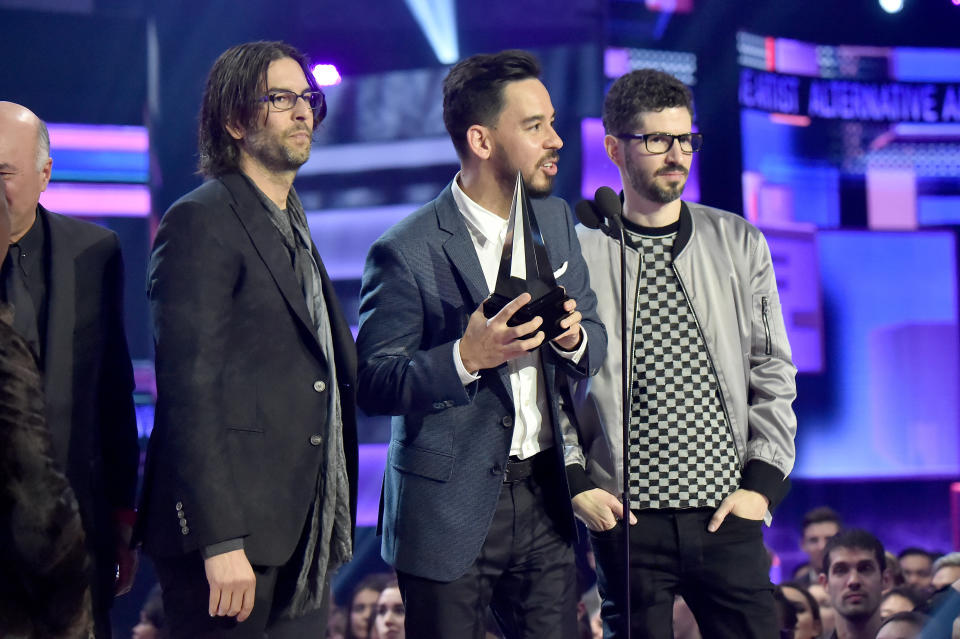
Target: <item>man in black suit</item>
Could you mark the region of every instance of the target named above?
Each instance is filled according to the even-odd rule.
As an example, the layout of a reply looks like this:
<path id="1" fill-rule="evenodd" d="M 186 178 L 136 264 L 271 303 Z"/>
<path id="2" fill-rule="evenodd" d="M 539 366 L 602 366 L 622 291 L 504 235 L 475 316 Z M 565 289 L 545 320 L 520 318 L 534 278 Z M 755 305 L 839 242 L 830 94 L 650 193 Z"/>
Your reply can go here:
<path id="1" fill-rule="evenodd" d="M 210 180 L 175 203 L 164 216 L 157 233 L 147 279 L 156 345 L 158 405 L 148 453 L 139 534 L 157 566 L 172 637 L 319 637 L 325 623 L 330 573 L 351 557 L 356 498 L 357 453 L 355 407 L 356 354 L 352 336 L 310 235 L 304 210 L 292 184 L 298 168 L 309 158 L 313 132 L 326 113 L 325 101 L 300 52 L 281 42 L 256 42 L 233 47 L 220 56 L 210 71 L 200 113 L 200 169 Z"/>
<path id="2" fill-rule="evenodd" d="M 64 469 L 78 500 L 91 560 L 91 581 L 97 637 L 110 637 L 109 611 L 114 595 L 129 591 L 136 568 L 136 554 L 129 549 L 139 458 L 132 394 L 134 383 L 122 318 L 123 265 L 117 235 L 102 227 L 49 212 L 37 202 L 50 180 L 52 163 L 47 128 L 35 114 L 20 105 L 0 101 L 0 174 L 6 186 L 6 198 L 11 218 L 11 238 L 0 287 L 3 300 L 14 306 L 13 328 L 27 341 L 43 376 L 47 417 L 56 462 Z"/>

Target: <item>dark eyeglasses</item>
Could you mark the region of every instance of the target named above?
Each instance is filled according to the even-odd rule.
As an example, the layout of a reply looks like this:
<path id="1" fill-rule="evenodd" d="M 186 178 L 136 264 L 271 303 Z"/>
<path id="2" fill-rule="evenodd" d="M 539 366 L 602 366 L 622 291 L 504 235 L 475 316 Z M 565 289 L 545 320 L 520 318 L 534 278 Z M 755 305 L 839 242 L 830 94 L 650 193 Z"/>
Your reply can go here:
<path id="1" fill-rule="evenodd" d="M 685 153 L 692 153 L 701 150 L 703 141 L 703 133 L 690 133 L 675 135 L 659 132 L 645 134 L 617 134 L 617 138 L 626 140 L 630 139 L 643 140 L 647 152 L 653 154 L 663 154 L 668 152 L 672 147 L 675 141 L 679 143 L 681 151 Z"/>
<path id="2" fill-rule="evenodd" d="M 325 102 L 324 94 L 320 91 L 308 90 L 299 95 L 292 91 L 284 90 L 280 91 L 274 91 L 260 98 L 259 101 L 264 102 L 269 102 L 276 111 L 287 111 L 293 109 L 297 102 L 298 98 L 302 98 L 316 114 L 323 109 Z"/>

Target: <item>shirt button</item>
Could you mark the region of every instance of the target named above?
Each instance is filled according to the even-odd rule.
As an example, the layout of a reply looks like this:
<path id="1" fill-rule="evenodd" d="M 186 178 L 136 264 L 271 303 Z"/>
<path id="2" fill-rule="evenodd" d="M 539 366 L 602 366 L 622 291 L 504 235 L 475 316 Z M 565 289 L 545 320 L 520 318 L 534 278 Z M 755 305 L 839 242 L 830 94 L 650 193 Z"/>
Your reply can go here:
<path id="1" fill-rule="evenodd" d="M 319 434 L 315 434 L 311 436 L 309 440 L 311 445 L 315 446 L 319 446 L 322 442 L 322 438 Z"/>
<path id="2" fill-rule="evenodd" d="M 187 528 L 187 523 L 185 519 L 181 519 L 179 523 L 180 527 L 184 529 Z"/>
<path id="3" fill-rule="evenodd" d="M 187 535 L 189 532 L 189 528 L 185 526 L 183 528 L 182 526 L 181 532 L 183 535 Z"/>
<path id="4" fill-rule="evenodd" d="M 185 520 L 185 516 L 183 512 L 182 511 L 178 511 L 177 515 L 179 520 Z"/>
<path id="5" fill-rule="evenodd" d="M 181 501 L 177 501 L 175 505 L 177 511 L 181 511 L 183 507 L 183 505 Z"/>
<path id="6" fill-rule="evenodd" d="M 320 380 L 316 380 L 313 385 L 314 390 L 319 393 L 325 391 L 326 387 L 325 381 Z"/>
<path id="7" fill-rule="evenodd" d="M 510 416 L 504 416 L 501 420 L 503 427 L 508 428 L 512 427 L 513 425 L 513 418 Z"/>

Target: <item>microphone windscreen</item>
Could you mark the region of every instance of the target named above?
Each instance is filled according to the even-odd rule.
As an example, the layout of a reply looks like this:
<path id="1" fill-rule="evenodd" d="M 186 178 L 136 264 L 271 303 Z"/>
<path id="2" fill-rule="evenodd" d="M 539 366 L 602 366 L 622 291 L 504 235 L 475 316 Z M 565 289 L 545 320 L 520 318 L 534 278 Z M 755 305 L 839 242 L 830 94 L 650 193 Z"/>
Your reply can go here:
<path id="1" fill-rule="evenodd" d="M 603 217 L 611 220 L 615 223 L 619 223 L 622 213 L 622 204 L 618 195 L 614 190 L 606 186 L 602 186 L 595 191 L 595 205 L 599 214 Z"/>
<path id="2" fill-rule="evenodd" d="M 580 200 L 575 207 L 575 213 L 578 220 L 587 228 L 596 229 L 601 226 L 601 219 L 598 215 L 592 203 L 588 200 Z"/>

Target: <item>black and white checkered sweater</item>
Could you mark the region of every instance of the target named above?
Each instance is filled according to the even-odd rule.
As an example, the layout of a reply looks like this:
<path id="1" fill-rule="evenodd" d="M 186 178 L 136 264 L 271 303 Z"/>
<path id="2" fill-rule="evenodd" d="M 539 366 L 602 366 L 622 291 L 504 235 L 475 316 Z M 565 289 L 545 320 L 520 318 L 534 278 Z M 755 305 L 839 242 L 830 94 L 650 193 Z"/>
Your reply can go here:
<path id="1" fill-rule="evenodd" d="M 723 413 L 718 384 L 693 312 L 672 267 L 672 247 L 678 231 L 677 224 L 661 229 L 630 229 L 629 241 L 642 255 L 638 282 L 631 382 L 629 472 L 630 497 L 634 509 L 695 508 L 714 508 L 740 485 L 740 469 L 733 441 Z"/>

